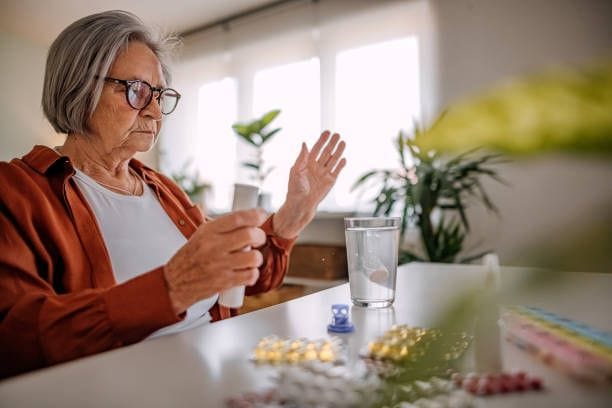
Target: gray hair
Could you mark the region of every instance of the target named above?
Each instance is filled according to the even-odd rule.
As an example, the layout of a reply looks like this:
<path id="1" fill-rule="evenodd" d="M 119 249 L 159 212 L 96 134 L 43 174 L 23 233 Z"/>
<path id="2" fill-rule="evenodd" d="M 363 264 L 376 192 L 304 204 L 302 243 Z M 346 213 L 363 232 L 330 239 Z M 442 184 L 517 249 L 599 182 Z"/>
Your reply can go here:
<path id="1" fill-rule="evenodd" d="M 136 41 L 143 42 L 155 53 L 160 62 L 166 83 L 170 83 L 170 75 L 168 67 L 168 59 L 178 41 L 176 37 L 155 32 L 144 25 L 140 19 L 133 14 L 125 11 L 114 10 L 95 14 L 79 19 L 62 31 L 52 44 L 48 53 L 43 87 L 42 104 L 44 113 L 57 133 L 87 133 L 88 123 L 98 103 L 104 83 L 104 79 L 117 56 L 128 47 L 129 42 Z"/>

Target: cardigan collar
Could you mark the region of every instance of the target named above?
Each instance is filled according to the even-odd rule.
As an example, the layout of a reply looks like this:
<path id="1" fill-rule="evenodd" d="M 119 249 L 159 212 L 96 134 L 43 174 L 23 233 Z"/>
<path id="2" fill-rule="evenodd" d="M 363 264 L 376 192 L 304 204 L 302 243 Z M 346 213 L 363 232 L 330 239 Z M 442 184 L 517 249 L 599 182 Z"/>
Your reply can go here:
<path id="1" fill-rule="evenodd" d="M 41 174 L 45 174 L 57 163 L 64 163 L 64 166 L 72 171 L 74 171 L 72 164 L 67 156 L 63 156 L 53 149 L 42 145 L 36 145 L 31 151 L 22 157 L 22 160 L 29 166 Z M 141 162 L 136 159 L 131 159 L 129 165 L 133 168 L 142 176 L 143 171 L 151 170 Z"/>

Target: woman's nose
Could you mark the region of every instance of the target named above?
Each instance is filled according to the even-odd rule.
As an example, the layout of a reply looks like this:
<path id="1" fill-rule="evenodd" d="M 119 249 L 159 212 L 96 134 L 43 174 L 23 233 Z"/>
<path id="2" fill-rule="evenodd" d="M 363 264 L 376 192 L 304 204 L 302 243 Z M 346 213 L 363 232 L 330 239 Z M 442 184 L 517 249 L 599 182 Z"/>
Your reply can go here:
<path id="1" fill-rule="evenodd" d="M 161 120 L 163 115 L 162 115 L 160 103 L 159 99 L 159 95 L 154 94 L 150 102 L 146 107 L 141 110 L 141 115 L 147 116 L 152 118 L 157 121 Z"/>

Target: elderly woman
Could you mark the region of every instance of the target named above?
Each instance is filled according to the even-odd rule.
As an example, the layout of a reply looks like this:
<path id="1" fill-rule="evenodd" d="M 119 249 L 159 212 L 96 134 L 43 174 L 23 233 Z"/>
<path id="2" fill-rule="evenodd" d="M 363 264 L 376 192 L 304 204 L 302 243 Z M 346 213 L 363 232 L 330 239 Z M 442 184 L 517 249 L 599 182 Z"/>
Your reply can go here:
<path id="1" fill-rule="evenodd" d="M 281 284 L 286 271 L 289 252 L 297 235 L 312 219 L 319 203 L 330 190 L 346 161 L 341 157 L 345 146 L 337 134 L 323 133 L 310 151 L 304 143 L 290 173 L 286 201 L 272 217 L 257 209 L 237 212 L 213 220 L 207 219 L 172 181 L 134 159 L 134 154 L 152 149 L 164 118 L 176 108 L 181 94 L 167 86 L 170 80 L 165 57 L 169 41 L 156 39 L 135 16 L 119 10 L 85 17 L 66 28 L 53 43 L 48 54 L 42 99 L 45 114 L 57 132 L 68 134 L 63 145 L 53 149 L 37 145 L 23 157 L 0 165 L 0 378 L 138 342 L 153 335 L 179 331 L 232 316 L 237 312 L 217 304 L 218 293 L 238 285 L 247 285 L 247 295 L 269 290 Z"/>

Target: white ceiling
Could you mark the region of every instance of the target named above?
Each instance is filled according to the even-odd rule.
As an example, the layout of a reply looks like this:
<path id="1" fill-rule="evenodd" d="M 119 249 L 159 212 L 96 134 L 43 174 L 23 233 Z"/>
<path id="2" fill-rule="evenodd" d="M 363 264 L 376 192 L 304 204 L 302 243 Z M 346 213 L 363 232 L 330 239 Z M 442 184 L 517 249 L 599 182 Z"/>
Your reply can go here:
<path id="1" fill-rule="evenodd" d="M 0 0 L 0 32 L 8 32 L 45 46 L 49 45 L 58 34 L 68 25 L 79 18 L 90 14 L 106 10 L 119 9 L 132 12 L 139 16 L 146 24 L 156 25 L 174 32 L 183 32 L 271 2 L 272 0 L 103 0 Z"/>

